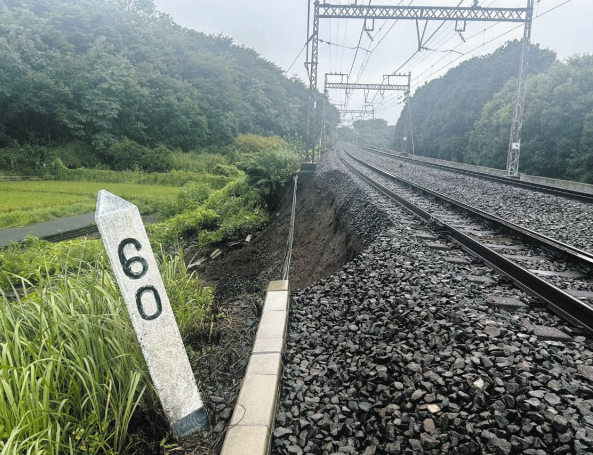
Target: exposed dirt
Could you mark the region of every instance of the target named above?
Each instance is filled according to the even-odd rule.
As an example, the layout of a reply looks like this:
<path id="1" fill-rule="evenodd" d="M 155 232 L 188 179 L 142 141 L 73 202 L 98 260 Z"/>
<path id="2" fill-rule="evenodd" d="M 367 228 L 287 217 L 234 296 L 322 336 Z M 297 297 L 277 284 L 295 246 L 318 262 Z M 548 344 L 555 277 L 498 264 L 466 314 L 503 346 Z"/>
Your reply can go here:
<path id="1" fill-rule="evenodd" d="M 216 454 L 220 451 L 228 422 L 231 416 L 257 328 L 263 297 L 269 281 L 279 279 L 285 252 L 290 219 L 293 189 L 292 183 L 285 188 L 279 207 L 271 214 L 269 227 L 254 235 L 251 242 L 233 246 L 218 246 L 224 253 L 215 259 L 209 259 L 196 269 L 200 277 L 207 285 L 215 286 L 215 312 L 222 315 L 209 346 L 200 346 L 201 352 L 195 370 L 211 421 L 211 430 L 196 437 L 183 441 L 177 453 L 196 454 Z M 323 163 L 313 176 L 304 174 L 299 178 L 294 243 L 289 285 L 294 290 L 308 286 L 332 274 L 357 255 L 374 236 L 367 226 L 363 230 L 357 223 L 354 208 L 368 207 L 368 203 L 346 175 Z M 186 250 L 186 257 L 195 260 L 205 254 L 190 245 Z M 386 221 L 379 217 L 375 226 L 377 231 L 384 227 Z"/>

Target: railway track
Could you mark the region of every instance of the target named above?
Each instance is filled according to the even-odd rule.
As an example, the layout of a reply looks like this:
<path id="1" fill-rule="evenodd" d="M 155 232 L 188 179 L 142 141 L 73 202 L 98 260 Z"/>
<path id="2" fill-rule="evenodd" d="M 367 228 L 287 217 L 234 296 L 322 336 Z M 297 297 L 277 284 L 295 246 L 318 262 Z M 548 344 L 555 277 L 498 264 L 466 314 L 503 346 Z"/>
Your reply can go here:
<path id="1" fill-rule="evenodd" d="M 593 332 L 593 280 L 590 273 L 593 268 L 593 254 L 517 225 L 489 212 L 474 208 L 467 204 L 405 179 L 353 156 L 344 149 L 341 158 L 343 163 L 352 171 L 372 186 L 407 208 L 421 218 L 431 223 L 469 252 L 512 280 L 517 286 L 544 302 L 555 313 L 585 332 Z M 374 177 L 360 169 L 373 173 Z M 468 216 L 473 220 L 469 223 Z"/>
<path id="2" fill-rule="evenodd" d="M 593 194 L 568 189 L 564 189 L 536 183 L 523 181 L 502 176 L 482 172 L 456 168 L 442 164 L 423 161 L 412 158 L 394 154 L 378 148 L 365 146 L 356 146 L 362 149 L 369 152 L 394 159 L 413 163 L 421 166 L 425 166 L 456 173 L 492 181 L 530 190 L 562 197 L 583 202 L 593 203 Z"/>

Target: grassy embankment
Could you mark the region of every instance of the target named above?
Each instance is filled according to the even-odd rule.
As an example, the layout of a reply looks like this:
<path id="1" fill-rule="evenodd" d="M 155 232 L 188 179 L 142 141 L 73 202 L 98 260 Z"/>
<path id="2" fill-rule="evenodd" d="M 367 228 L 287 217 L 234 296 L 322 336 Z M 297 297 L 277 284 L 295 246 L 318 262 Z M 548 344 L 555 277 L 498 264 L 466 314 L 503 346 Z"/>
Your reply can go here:
<path id="1" fill-rule="evenodd" d="M 0 454 L 16 453 L 83 454 L 134 452 L 137 440 L 128 434 L 136 415 L 157 415 L 160 410 L 122 300 L 105 257 L 101 241 L 79 240 L 57 244 L 31 240 L 22 245 L 14 245 L 0 253 L 0 434 Z M 292 166 L 299 161 L 293 148 L 279 140 L 242 136 L 235 143 L 233 157 L 178 156 L 179 175 L 196 174 L 180 186 L 172 185 L 161 193 L 151 193 L 152 186 L 145 185 L 147 196 L 128 183 L 116 183 L 114 190 L 127 188 L 141 200 L 152 204 L 167 219 L 150 227 L 149 236 L 159 258 L 166 287 L 184 340 L 209 332 L 216 320 L 210 309 L 212 290 L 202 288 L 195 275 L 188 276 L 181 252 L 175 245 L 179 238 L 193 236 L 204 246 L 240 237 L 263 226 L 267 222 L 266 209 L 276 191 L 290 175 Z M 62 169 L 60 178 L 70 180 L 84 176 L 88 181 L 97 178 L 128 181 L 130 173 L 104 173 L 109 171 L 80 170 L 70 171 Z M 61 188 L 85 188 L 88 193 L 74 194 L 72 204 L 82 203 L 75 199 L 80 196 L 88 198 L 98 188 L 86 182 L 49 182 Z M 148 174 L 140 177 L 157 182 L 162 176 Z M 189 346 L 190 361 L 200 355 Z M 219 162 L 203 170 L 204 161 Z"/>

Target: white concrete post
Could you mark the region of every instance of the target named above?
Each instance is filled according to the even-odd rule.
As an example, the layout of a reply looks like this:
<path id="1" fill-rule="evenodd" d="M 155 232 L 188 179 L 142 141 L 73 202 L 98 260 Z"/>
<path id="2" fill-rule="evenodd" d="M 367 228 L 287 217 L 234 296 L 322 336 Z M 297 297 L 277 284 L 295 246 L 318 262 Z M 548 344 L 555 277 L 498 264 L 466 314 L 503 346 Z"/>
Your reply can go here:
<path id="1" fill-rule="evenodd" d="M 172 429 L 176 436 L 185 436 L 208 427 L 206 410 L 202 402 L 167 294 L 139 212 L 136 206 L 102 189 L 99 193 L 95 218 L 116 278 L 125 301 L 155 388 L 164 409 L 171 423 Z"/>

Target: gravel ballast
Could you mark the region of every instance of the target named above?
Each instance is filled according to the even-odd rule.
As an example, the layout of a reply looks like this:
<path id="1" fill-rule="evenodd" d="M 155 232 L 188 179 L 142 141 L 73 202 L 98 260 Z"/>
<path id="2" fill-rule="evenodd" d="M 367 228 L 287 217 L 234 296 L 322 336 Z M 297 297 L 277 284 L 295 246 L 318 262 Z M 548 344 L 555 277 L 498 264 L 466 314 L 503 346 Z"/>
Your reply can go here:
<path id="1" fill-rule="evenodd" d="M 533 306 L 530 299 L 499 275 L 466 255 L 462 250 L 357 179 L 345 176 L 357 184 L 362 192 L 372 195 L 373 211 L 358 211 L 358 229 L 376 221 L 378 209 L 390 218 L 392 226 L 383 230 L 365 251 L 332 276 L 293 294 L 283 385 L 271 452 L 275 454 L 388 454 L 409 453 L 502 454 L 593 453 L 593 355 L 588 338 L 571 334 L 571 329 L 545 309 Z M 324 159 L 323 165 L 347 173 L 332 151 Z M 435 242 L 448 246 L 445 250 L 426 246 Z"/>
<path id="2" fill-rule="evenodd" d="M 582 202 L 479 178 L 420 165 L 372 153 L 349 144 L 345 144 L 346 151 L 372 164 L 383 168 L 394 174 L 477 207 L 495 214 L 526 228 L 531 229 L 563 242 L 593 253 L 593 204 Z"/>

